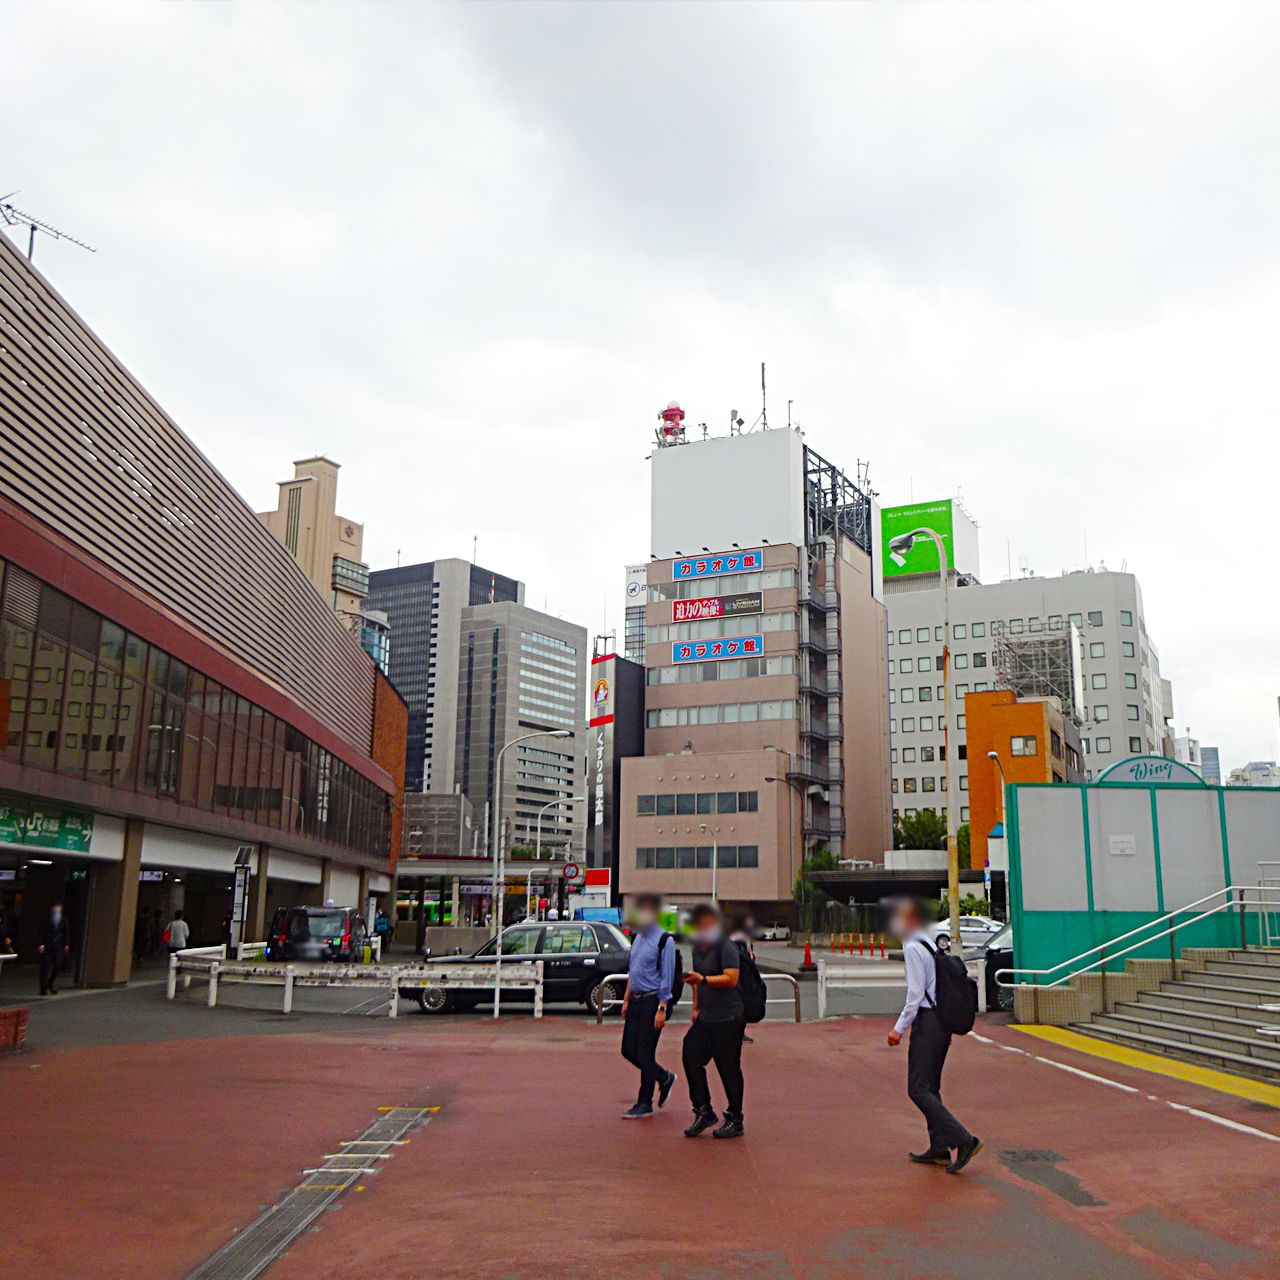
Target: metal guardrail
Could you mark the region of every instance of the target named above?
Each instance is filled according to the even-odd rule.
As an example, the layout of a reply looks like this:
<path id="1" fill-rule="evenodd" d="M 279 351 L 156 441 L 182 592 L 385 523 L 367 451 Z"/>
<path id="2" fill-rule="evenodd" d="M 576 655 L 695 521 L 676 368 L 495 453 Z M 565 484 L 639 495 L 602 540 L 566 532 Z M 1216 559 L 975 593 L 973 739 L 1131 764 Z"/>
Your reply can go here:
<path id="1" fill-rule="evenodd" d="M 1176 932 L 1212 916 L 1237 910 L 1239 915 L 1240 949 L 1249 950 L 1246 923 L 1250 908 L 1259 916 L 1259 938 L 1265 948 L 1273 945 L 1271 917 L 1280 915 L 1280 886 L 1265 884 L 1260 886 L 1228 886 L 1117 937 L 1047 969 L 1007 968 L 996 971 L 994 981 L 1002 988 L 1030 987 L 1036 1004 L 1035 1021 L 1039 1021 L 1038 992 L 1064 985 L 1087 973 L 1098 970 L 1101 979 L 1103 1007 L 1107 1006 L 1107 965 L 1165 938 L 1169 939 L 1171 962 L 1177 961 Z M 1075 968 L 1050 982 L 1039 982 L 1041 978 L 1078 964 Z M 1180 918 L 1209 903 L 1215 903 L 1186 920 Z M 1030 982 L 1005 980 L 1018 975 L 1031 978 Z M 1117 945 L 1135 939 L 1117 950 Z M 1097 958 L 1079 964 L 1091 955 Z"/>
<path id="2" fill-rule="evenodd" d="M 179 979 L 186 990 L 194 977 L 208 981 L 208 1007 L 215 1007 L 221 982 L 283 986 L 282 1012 L 291 1013 L 295 987 L 353 987 L 382 988 L 388 992 L 389 1018 L 398 1016 L 399 994 L 402 988 L 482 989 L 507 990 L 532 990 L 534 998 L 534 1018 L 543 1016 L 543 963 L 539 961 L 511 961 L 503 964 L 500 977 L 494 965 L 433 965 L 429 962 L 411 965 L 270 963 L 264 960 L 227 959 L 227 946 L 183 949 L 171 955 L 167 986 L 168 999 L 175 999 Z"/>
<path id="3" fill-rule="evenodd" d="M 799 981 L 792 975 L 788 974 L 762 972 L 760 976 L 767 984 L 771 981 L 785 982 L 792 987 L 792 996 L 775 999 L 766 998 L 765 1004 L 794 1004 L 794 1022 L 799 1023 L 802 1019 Z M 622 1005 L 622 997 L 612 998 L 605 998 L 603 993 L 597 1005 L 596 1018 L 597 1025 L 602 1025 L 605 1010 Z M 602 976 L 600 985 L 604 987 L 615 982 L 627 983 L 628 975 L 624 973 L 606 975 Z"/>

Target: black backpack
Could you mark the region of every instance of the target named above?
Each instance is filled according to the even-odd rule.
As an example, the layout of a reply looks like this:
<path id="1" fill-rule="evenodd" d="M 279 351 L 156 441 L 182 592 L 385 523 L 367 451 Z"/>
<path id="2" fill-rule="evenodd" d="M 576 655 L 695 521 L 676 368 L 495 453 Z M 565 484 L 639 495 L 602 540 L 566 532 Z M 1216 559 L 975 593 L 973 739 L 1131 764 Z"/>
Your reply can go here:
<path id="1" fill-rule="evenodd" d="M 968 1034 L 973 1028 L 978 1007 L 978 992 L 976 980 L 970 975 L 963 959 L 923 943 L 933 954 L 935 966 L 936 997 L 932 1005 L 944 1030 L 954 1035 Z"/>
<path id="2" fill-rule="evenodd" d="M 745 942 L 737 942 L 741 956 L 738 985 L 743 1003 L 746 1023 L 758 1023 L 764 1019 L 766 1011 L 766 985 L 761 975 L 756 962 Z"/>
<path id="3" fill-rule="evenodd" d="M 674 966 L 672 986 L 672 997 L 667 1006 L 668 1013 L 679 1001 L 683 992 L 684 986 L 683 978 L 684 972 L 682 952 L 675 945 L 674 958 Z M 658 945 L 658 962 L 660 970 L 663 954 L 663 950 L 669 942 L 675 943 L 669 933 L 664 933 Z"/>

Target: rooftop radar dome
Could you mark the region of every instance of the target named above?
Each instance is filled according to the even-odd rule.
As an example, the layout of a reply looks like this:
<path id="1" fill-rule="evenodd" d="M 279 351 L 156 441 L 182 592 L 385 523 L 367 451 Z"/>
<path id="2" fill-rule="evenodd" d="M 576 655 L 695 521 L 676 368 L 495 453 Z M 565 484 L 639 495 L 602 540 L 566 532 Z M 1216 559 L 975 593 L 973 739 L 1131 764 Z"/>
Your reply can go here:
<path id="1" fill-rule="evenodd" d="M 677 401 L 673 400 L 668 404 L 667 408 L 658 415 L 661 425 L 658 435 L 659 443 L 663 445 L 682 443 L 684 439 L 684 432 L 683 421 L 685 413 Z"/>

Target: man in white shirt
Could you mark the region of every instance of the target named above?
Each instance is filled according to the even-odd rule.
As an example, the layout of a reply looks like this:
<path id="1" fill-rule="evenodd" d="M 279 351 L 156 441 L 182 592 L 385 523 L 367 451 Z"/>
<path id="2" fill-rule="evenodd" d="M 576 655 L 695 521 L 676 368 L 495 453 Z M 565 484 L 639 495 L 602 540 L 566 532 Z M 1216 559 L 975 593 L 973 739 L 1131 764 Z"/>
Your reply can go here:
<path id="1" fill-rule="evenodd" d="M 169 926 L 168 950 L 172 953 L 185 948 L 189 939 L 189 926 L 185 920 L 183 910 L 177 910 Z"/>
<path id="2" fill-rule="evenodd" d="M 891 932 L 902 941 L 907 984 L 907 999 L 893 1030 L 887 1035 L 890 1048 L 898 1045 L 908 1027 L 912 1028 L 908 1056 L 908 1096 L 925 1116 L 930 1142 L 926 1152 L 908 1154 L 912 1162 L 946 1166 L 947 1173 L 958 1173 L 983 1146 L 945 1107 L 941 1098 L 941 1077 L 952 1034 L 944 1028 L 935 1010 L 937 982 L 934 947 L 925 928 L 925 913 L 916 899 L 899 899 L 892 906 Z"/>

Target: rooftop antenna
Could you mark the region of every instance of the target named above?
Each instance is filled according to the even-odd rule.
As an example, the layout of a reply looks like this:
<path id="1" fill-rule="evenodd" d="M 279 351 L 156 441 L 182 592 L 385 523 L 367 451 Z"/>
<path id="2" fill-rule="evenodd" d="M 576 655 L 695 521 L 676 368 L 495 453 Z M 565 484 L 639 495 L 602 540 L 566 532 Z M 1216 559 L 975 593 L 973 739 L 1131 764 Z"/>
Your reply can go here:
<path id="1" fill-rule="evenodd" d="M 41 231 L 55 239 L 65 239 L 90 252 L 97 252 L 92 247 L 38 219 L 14 207 L 9 201 L 9 196 L 19 193 L 15 191 L 0 199 L 0 217 L 6 225 L 13 226 L 23 225 L 29 228 L 28 259 L 33 262 L 35 238 L 37 230 Z"/>
<path id="2" fill-rule="evenodd" d="M 787 403 L 788 405 L 788 413 L 787 424 L 789 430 L 792 425 L 792 410 L 793 400 L 789 399 Z"/>
<path id="3" fill-rule="evenodd" d="M 478 539 L 478 535 L 473 535 L 473 555 L 472 564 L 475 565 L 477 560 Z"/>
<path id="4" fill-rule="evenodd" d="M 765 363 L 762 361 L 761 368 L 762 412 L 761 417 L 762 430 L 768 430 L 767 413 L 767 401 L 765 371 Z"/>

